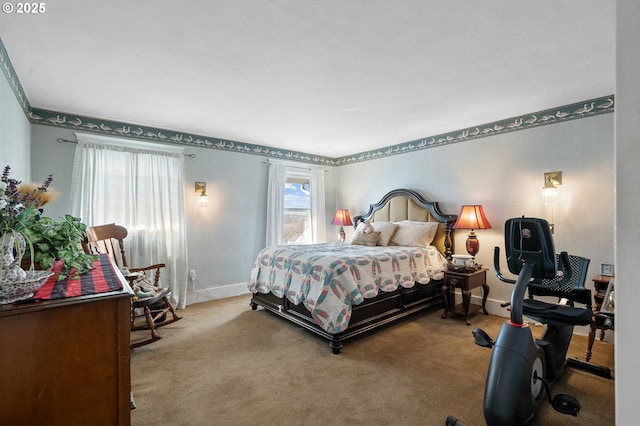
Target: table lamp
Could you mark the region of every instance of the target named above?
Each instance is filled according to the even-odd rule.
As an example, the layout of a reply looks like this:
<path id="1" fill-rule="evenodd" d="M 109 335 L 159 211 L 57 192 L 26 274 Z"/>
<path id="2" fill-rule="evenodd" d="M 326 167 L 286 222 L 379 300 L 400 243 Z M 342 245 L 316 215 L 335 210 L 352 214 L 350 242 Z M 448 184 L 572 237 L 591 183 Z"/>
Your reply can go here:
<path id="1" fill-rule="evenodd" d="M 469 229 L 471 230 L 466 241 L 466 250 L 471 256 L 475 257 L 479 250 L 479 241 L 474 231 L 477 229 L 490 229 L 491 226 L 486 217 L 481 205 L 463 205 L 454 226 L 453 229 Z"/>
<path id="2" fill-rule="evenodd" d="M 345 232 L 343 226 L 351 226 L 353 225 L 348 209 L 338 209 L 331 223 L 333 225 L 341 226 L 340 227 L 337 240 L 339 242 L 344 242 L 346 237 Z"/>

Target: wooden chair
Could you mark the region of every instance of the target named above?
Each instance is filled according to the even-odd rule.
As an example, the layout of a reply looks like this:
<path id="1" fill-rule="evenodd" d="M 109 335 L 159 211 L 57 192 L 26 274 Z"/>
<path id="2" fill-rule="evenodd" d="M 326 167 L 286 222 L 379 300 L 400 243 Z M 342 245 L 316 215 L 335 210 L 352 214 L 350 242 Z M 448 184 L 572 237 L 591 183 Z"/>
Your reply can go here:
<path id="1" fill-rule="evenodd" d="M 144 267 L 129 267 L 123 241 L 129 233 L 125 227 L 113 223 L 104 225 L 90 227 L 87 232 L 87 241 L 83 244 L 87 252 L 95 254 L 107 252 L 119 269 L 126 268 L 131 272 L 125 276 L 132 286 L 135 281 L 148 272 L 153 272 L 153 284 L 156 289 L 155 295 L 143 298 L 132 296 L 131 309 L 131 331 L 150 330 L 151 335 L 148 339 L 131 342 L 131 348 L 149 344 L 161 338 L 155 329 L 182 319 L 176 313 L 169 299 L 170 291 L 159 286 L 161 268 L 165 267 L 165 264 L 157 264 Z M 143 315 L 145 319 L 144 323 L 135 320 Z M 152 312 L 153 306 L 163 305 L 156 310 Z M 144 311 L 142 315 L 137 314 L 140 310 Z"/>

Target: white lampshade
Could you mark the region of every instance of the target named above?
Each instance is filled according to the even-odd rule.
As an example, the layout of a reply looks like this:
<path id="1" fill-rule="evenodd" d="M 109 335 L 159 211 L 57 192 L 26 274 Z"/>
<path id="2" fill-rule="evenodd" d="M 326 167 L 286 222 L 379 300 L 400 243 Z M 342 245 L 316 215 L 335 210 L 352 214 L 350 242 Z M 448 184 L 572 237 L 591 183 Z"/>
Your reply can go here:
<path id="1" fill-rule="evenodd" d="M 545 205 L 553 205 L 557 204 L 558 200 L 558 189 L 552 186 L 548 186 L 550 187 L 546 187 L 542 188 L 542 204 Z"/>

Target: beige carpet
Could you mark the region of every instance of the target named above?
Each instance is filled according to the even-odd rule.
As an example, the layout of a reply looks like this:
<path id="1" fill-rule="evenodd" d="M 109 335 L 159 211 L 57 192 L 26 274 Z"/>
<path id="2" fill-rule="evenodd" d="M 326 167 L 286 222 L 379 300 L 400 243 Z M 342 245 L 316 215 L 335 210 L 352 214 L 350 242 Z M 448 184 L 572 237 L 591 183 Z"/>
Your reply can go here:
<path id="1" fill-rule="evenodd" d="M 491 351 L 473 344 L 471 330 L 478 325 L 495 338 L 505 318 L 476 314 L 471 318 L 472 326 L 466 326 L 461 316 L 450 315 L 448 319 L 441 319 L 442 309 L 416 314 L 408 319 L 347 342 L 340 355 L 333 355 L 325 340 L 264 310 L 251 311 L 248 295 L 192 305 L 179 312 L 184 319 L 160 329 L 163 340 L 133 350 L 131 365 L 132 389 L 137 407 L 132 413 L 132 425 L 444 425 L 447 415 L 454 415 L 467 425 L 484 425 L 482 406 L 484 386 Z M 563 378 L 552 391 L 573 394 L 583 407 L 577 418 L 556 413 L 548 403 L 542 406 L 534 425 L 614 425 L 614 380 L 602 378 L 581 370 L 568 368 Z M 596 341 L 592 361 L 613 368 L 613 344 Z M 578 336 L 573 339 L 569 355 L 583 359 L 587 344 L 586 337 Z M 543 328 L 536 328 L 535 333 L 539 335 Z"/>

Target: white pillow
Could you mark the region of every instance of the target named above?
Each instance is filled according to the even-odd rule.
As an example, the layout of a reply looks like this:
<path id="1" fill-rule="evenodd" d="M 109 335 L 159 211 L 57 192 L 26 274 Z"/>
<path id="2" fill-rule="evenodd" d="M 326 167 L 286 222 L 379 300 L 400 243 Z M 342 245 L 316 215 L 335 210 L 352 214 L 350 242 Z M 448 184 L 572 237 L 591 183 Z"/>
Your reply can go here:
<path id="1" fill-rule="evenodd" d="M 388 246 L 392 239 L 398 228 L 398 224 L 390 222 L 372 222 L 373 225 L 377 232 L 381 233 L 376 245 L 379 246 Z"/>
<path id="2" fill-rule="evenodd" d="M 425 247 L 431 244 L 438 230 L 438 222 L 423 222 L 404 220 L 406 221 L 396 222 L 399 226 L 392 239 L 390 245 L 405 246 L 414 246 Z"/>

